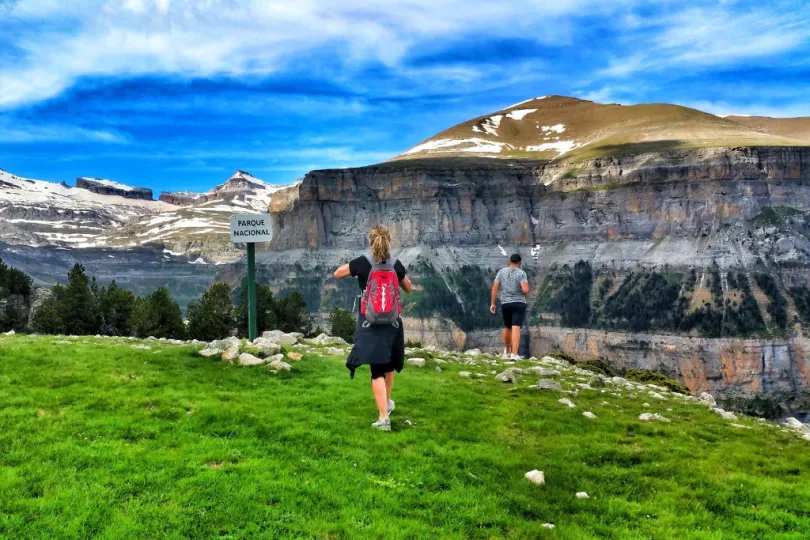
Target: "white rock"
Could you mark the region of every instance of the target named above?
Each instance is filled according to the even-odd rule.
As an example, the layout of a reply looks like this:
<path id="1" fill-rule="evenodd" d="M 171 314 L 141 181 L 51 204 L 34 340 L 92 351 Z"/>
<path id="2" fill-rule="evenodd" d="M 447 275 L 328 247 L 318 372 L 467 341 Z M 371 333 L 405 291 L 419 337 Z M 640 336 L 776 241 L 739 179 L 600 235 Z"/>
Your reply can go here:
<path id="1" fill-rule="evenodd" d="M 724 419 L 731 420 L 735 420 L 738 418 L 737 417 L 734 413 L 726 411 L 721 408 L 714 407 L 711 410 L 720 416 Z"/>
<path id="2" fill-rule="evenodd" d="M 406 360 L 407 365 L 413 366 L 416 367 L 424 367 L 425 365 L 425 359 L 423 358 L 410 358 Z"/>
<path id="3" fill-rule="evenodd" d="M 543 472 L 535 469 L 524 474 L 525 478 L 535 484 L 540 485 L 545 483 L 544 474 Z"/>
<path id="4" fill-rule="evenodd" d="M 277 354 L 281 352 L 281 346 L 277 343 L 267 338 L 262 337 L 258 337 L 252 342 L 252 346 L 258 350 L 261 355 L 267 356 L 271 356 Z"/>
<path id="5" fill-rule="evenodd" d="M 238 357 L 237 361 L 239 365 L 249 366 L 262 365 L 268 361 L 265 359 L 261 359 L 251 354 L 247 353 L 241 353 Z"/>
<path id="6" fill-rule="evenodd" d="M 662 400 L 666 400 L 667 398 L 659 393 L 655 392 L 650 392 L 649 395 L 654 398 Z"/>
<path id="7" fill-rule="evenodd" d="M 469 378 L 471 375 L 471 373 L 466 371 L 461 371 L 457 374 L 461 377 L 464 377 Z"/>
<path id="8" fill-rule="evenodd" d="M 562 387 L 561 387 L 560 383 L 555 380 L 549 379 L 541 379 L 537 381 L 536 388 L 543 390 L 558 391 L 562 391 Z"/>
<path id="9" fill-rule="evenodd" d="M 749 429 L 751 429 L 750 426 L 743 425 L 734 423 L 730 423 L 729 425 L 736 428 Z"/>
<path id="10" fill-rule="evenodd" d="M 220 356 L 224 351 L 220 349 L 213 348 L 206 348 L 200 351 L 199 350 L 199 354 L 204 357 Z"/>
<path id="11" fill-rule="evenodd" d="M 558 402 L 569 407 L 570 408 L 575 408 L 575 406 L 573 402 L 571 402 L 571 400 L 567 398 L 563 398 L 559 400 L 558 401 Z"/>
<path id="12" fill-rule="evenodd" d="M 298 341 L 298 336 L 291 333 L 287 334 L 278 330 L 264 331 L 261 337 L 267 339 L 276 343 L 280 345 L 290 346 L 295 345 Z"/>
<path id="13" fill-rule="evenodd" d="M 810 426 L 801 422 L 797 419 L 793 417 L 790 417 L 785 420 L 785 425 L 790 428 L 799 431 L 806 432 L 810 432 Z"/>
<path id="14" fill-rule="evenodd" d="M 292 366 L 289 364 L 279 359 L 275 359 L 268 364 L 268 369 L 275 371 L 290 371 Z"/>
<path id="15" fill-rule="evenodd" d="M 330 336 L 324 333 L 308 341 L 313 344 L 322 346 L 335 345 L 345 345 L 348 343 L 343 339 L 336 336 Z"/>
<path id="16" fill-rule="evenodd" d="M 135 345 L 131 345 L 132 350 L 133 349 L 140 350 L 151 350 L 151 346 L 146 345 L 142 344 L 137 344 Z"/>
<path id="17" fill-rule="evenodd" d="M 238 337 L 231 336 L 225 339 L 217 340 L 210 342 L 207 348 L 216 349 L 226 350 L 233 347 L 237 347 L 241 346 L 241 341 Z"/>
<path id="18" fill-rule="evenodd" d="M 240 351 L 238 346 L 232 346 L 226 350 L 222 353 L 221 358 L 224 361 L 231 361 L 235 360 L 238 356 Z"/>
<path id="19" fill-rule="evenodd" d="M 434 370 L 436 372 L 442 372 L 442 371 L 441 367 L 437 366 L 436 366 Z"/>
<path id="20" fill-rule="evenodd" d="M 653 421 L 653 420 L 665 422 L 670 422 L 670 420 L 657 413 L 642 413 L 638 418 L 639 420 L 644 421 Z"/>
<path id="21" fill-rule="evenodd" d="M 810 441 L 810 433 L 804 433 L 802 436 L 803 439 L 806 440 Z"/>
<path id="22" fill-rule="evenodd" d="M 713 396 L 706 392 L 704 392 L 700 394 L 699 398 L 698 398 L 701 403 L 714 407 L 716 406 L 716 402 Z"/>
<path id="23" fill-rule="evenodd" d="M 472 350 L 465 351 L 463 354 L 467 356 L 478 356 L 482 354 L 480 350 L 478 349 L 470 349 Z"/>
<path id="24" fill-rule="evenodd" d="M 12 336 L 16 334 L 16 333 L 13 329 L 4 333 L 4 335 L 8 336 Z"/>
<path id="25" fill-rule="evenodd" d="M 589 497 L 587 493 L 585 492 L 577 492 L 576 494 L 576 498 L 579 499 L 589 499 Z"/>
<path id="26" fill-rule="evenodd" d="M 590 419 L 595 419 L 597 418 L 595 414 L 589 411 L 587 411 L 583 413 L 583 417 L 584 416 Z"/>
<path id="27" fill-rule="evenodd" d="M 332 356 L 341 356 L 345 354 L 343 349 L 333 347 L 329 347 L 326 351 L 326 354 Z"/>
<path id="28" fill-rule="evenodd" d="M 499 381 L 504 383 L 513 384 L 517 382 L 517 377 L 515 371 L 511 369 L 508 369 L 499 374 L 494 378 Z"/>
<path id="29" fill-rule="evenodd" d="M 555 527 L 555 525 L 551 523 L 545 523 L 541 526 L 548 529 L 554 529 Z"/>

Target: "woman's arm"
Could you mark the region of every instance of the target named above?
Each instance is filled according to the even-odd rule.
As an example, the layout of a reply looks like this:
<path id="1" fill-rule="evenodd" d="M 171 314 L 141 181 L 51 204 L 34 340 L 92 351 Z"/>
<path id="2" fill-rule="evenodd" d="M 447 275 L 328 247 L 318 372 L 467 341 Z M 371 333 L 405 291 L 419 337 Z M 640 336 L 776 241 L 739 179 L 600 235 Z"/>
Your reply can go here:
<path id="1" fill-rule="evenodd" d="M 351 276 L 350 270 L 348 262 L 347 264 L 342 265 L 335 271 L 333 275 L 335 279 L 339 279 Z"/>
<path id="2" fill-rule="evenodd" d="M 408 276 L 405 276 L 400 282 L 401 288 L 407 293 L 411 293 L 413 289 L 413 285 Z"/>

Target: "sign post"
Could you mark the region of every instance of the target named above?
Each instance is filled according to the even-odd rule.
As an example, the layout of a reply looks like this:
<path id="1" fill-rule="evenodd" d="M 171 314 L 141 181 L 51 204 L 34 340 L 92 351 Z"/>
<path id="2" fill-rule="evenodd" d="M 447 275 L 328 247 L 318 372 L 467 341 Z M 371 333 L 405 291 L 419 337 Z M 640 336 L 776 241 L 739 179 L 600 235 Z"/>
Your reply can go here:
<path id="1" fill-rule="evenodd" d="M 230 223 L 231 240 L 238 244 L 242 243 L 247 245 L 247 268 L 248 324 L 248 337 L 252 342 L 257 336 L 257 317 L 255 283 L 256 274 L 255 265 L 255 244 L 259 242 L 270 242 L 272 238 L 272 228 L 270 216 L 265 214 L 242 214 L 231 216 Z"/>

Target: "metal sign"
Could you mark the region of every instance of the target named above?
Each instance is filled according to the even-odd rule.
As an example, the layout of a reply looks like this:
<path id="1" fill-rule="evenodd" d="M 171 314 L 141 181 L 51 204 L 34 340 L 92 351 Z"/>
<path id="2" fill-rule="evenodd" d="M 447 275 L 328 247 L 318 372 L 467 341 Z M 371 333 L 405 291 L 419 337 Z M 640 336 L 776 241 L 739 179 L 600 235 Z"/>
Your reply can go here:
<path id="1" fill-rule="evenodd" d="M 256 274 L 255 255 L 255 242 L 270 242 L 272 238 L 272 229 L 270 216 L 265 214 L 241 214 L 231 216 L 230 223 L 231 238 L 233 242 L 247 245 L 247 281 L 248 303 L 248 336 L 251 341 L 257 337 L 256 296 L 255 289 Z"/>
<path id="2" fill-rule="evenodd" d="M 231 216 L 230 221 L 230 228 L 231 238 L 234 243 L 243 243 L 247 244 L 251 243 L 270 242 L 272 239 L 272 228 L 270 215 L 264 214 L 240 214 Z"/>

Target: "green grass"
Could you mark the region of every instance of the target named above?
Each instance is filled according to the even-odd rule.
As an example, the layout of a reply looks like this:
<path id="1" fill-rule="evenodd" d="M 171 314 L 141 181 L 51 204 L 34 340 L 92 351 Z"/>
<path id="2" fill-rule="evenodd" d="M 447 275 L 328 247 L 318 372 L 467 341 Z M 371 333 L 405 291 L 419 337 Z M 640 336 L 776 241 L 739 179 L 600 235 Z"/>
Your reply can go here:
<path id="1" fill-rule="evenodd" d="M 80 338 L 73 344 L 58 344 L 59 337 L 0 337 L 0 537 L 9 538 L 488 538 L 807 538 L 810 533 L 810 443 L 782 430 L 741 419 L 750 429 L 737 429 L 702 406 L 671 397 L 666 403 L 622 390 L 623 398 L 585 389 L 571 398 L 578 406 L 572 410 L 557 403 L 560 395 L 527 388 L 535 379 L 527 376 L 517 385 L 457 376 L 459 369 L 487 373 L 494 367 L 444 364 L 441 374 L 428 367 L 406 369 L 397 380 L 393 434 L 374 433 L 369 427 L 375 416 L 365 369 L 351 382 L 340 358 L 307 357 L 281 376 L 259 368 L 243 368 L 196 356 L 191 348 L 151 343 L 152 351 L 132 350 L 129 342 Z M 668 424 L 639 422 L 636 417 L 645 410 L 660 412 L 673 421 Z M 545 472 L 547 485 L 536 486 L 523 479 L 524 472 L 537 468 Z M 587 491 L 591 499 L 576 500 L 577 491 Z M 582 417 L 585 409 L 596 413 L 597 420 Z M 557 525 L 553 531 L 541 527 L 546 521 Z"/>

